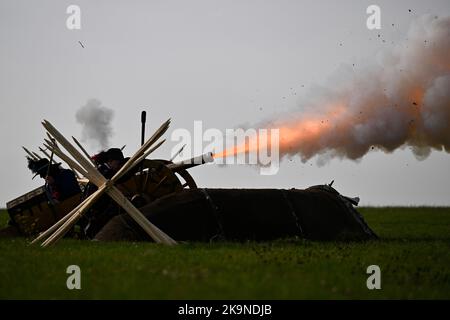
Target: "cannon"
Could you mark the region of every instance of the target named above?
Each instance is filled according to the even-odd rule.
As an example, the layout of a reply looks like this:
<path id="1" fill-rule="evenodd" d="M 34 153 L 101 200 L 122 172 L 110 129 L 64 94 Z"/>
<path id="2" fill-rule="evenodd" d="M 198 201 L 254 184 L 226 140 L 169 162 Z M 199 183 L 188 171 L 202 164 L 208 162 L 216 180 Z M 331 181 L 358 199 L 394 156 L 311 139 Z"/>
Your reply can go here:
<path id="1" fill-rule="evenodd" d="M 11 219 L 21 235 L 37 236 L 31 243 L 42 242 L 43 247 L 53 244 L 70 231 L 95 205 L 102 197 L 117 205 L 122 211 L 105 221 L 93 236 L 98 241 L 132 240 L 153 241 L 173 246 L 180 241 L 213 241 L 217 239 L 235 241 L 266 241 L 287 237 L 295 237 L 314 240 L 337 241 L 371 240 L 378 238 L 356 209 L 357 200 L 343 196 L 329 184 L 311 187 L 306 189 L 213 189 L 199 188 L 188 171 L 191 167 L 213 162 L 214 156 L 210 153 L 179 162 L 146 158 L 166 140 L 156 143 L 169 126 L 169 119 L 144 143 L 144 138 L 140 149 L 119 169 L 111 179 L 106 179 L 95 167 L 92 160 L 79 143 L 73 139 L 84 154 L 80 152 L 48 121 L 42 122 L 49 136 L 45 146 L 80 175 L 80 187 L 85 188 L 87 183 L 96 185 L 97 190 L 83 199 L 78 194 L 55 205 L 43 186 L 9 202 L 7 206 Z M 67 156 L 56 143 L 57 141 L 72 157 Z"/>

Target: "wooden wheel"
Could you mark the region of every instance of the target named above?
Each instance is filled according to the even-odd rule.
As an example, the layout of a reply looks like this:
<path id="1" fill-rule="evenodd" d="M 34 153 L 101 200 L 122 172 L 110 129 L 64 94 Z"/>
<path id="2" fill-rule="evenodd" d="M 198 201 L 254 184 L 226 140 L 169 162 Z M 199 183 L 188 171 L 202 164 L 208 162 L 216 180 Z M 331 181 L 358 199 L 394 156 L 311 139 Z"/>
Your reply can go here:
<path id="1" fill-rule="evenodd" d="M 140 166 L 136 168 L 137 172 L 123 182 L 117 185 L 124 195 L 132 201 L 136 207 L 141 207 L 153 201 L 166 195 L 181 191 L 186 188 L 192 189 L 197 187 L 191 175 L 185 170 L 175 173 L 170 169 L 166 165 L 172 162 L 165 160 L 150 160 L 146 159 Z"/>
<path id="2" fill-rule="evenodd" d="M 197 189 L 197 186 L 194 180 L 190 174 L 187 170 L 183 169 L 176 172 L 175 175 L 179 178 L 177 179 L 182 178 L 181 182 L 183 190 L 184 189 Z M 173 163 L 172 161 L 164 160 L 156 160 L 163 162 L 166 166 Z M 171 170 L 170 170 L 170 171 L 174 172 Z"/>

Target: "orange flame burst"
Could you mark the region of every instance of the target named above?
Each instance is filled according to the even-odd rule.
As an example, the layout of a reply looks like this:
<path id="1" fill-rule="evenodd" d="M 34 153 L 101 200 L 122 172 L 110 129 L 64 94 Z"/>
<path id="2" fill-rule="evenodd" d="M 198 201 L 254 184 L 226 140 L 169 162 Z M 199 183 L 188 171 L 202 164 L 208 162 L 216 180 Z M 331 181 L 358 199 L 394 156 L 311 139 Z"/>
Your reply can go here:
<path id="1" fill-rule="evenodd" d="M 278 143 L 280 155 L 299 153 L 306 159 L 313 156 L 322 150 L 336 148 L 343 148 L 350 151 L 353 148 L 352 141 L 345 140 L 333 139 L 334 135 L 351 132 L 352 128 L 360 124 L 367 125 L 373 121 L 379 121 L 377 113 L 378 108 L 389 106 L 388 100 L 372 101 L 366 104 L 362 104 L 357 108 L 352 111 L 348 108 L 348 100 L 337 103 L 329 103 L 322 108 L 318 108 L 318 110 L 327 110 L 320 113 L 312 113 L 305 115 L 297 119 L 289 119 L 282 122 L 278 128 L 271 126 L 272 129 L 279 129 L 279 139 Z M 423 87 L 419 85 L 408 88 L 403 98 L 405 102 L 398 111 L 408 123 L 408 130 L 410 135 L 414 135 L 417 128 L 413 119 L 419 119 L 422 111 L 422 107 L 425 91 Z M 261 144 L 260 132 L 257 132 L 256 136 L 239 145 L 227 149 L 214 155 L 214 158 L 224 158 L 252 152 L 257 152 L 270 150 L 271 146 L 270 134 L 268 129 L 268 133 L 267 144 L 265 138 Z M 382 99 L 387 98 L 381 94 Z M 387 145 L 387 149 L 391 146 Z"/>
<path id="2" fill-rule="evenodd" d="M 327 108 L 329 111 L 323 114 L 322 116 L 312 115 L 306 118 L 296 121 L 292 121 L 274 129 L 279 129 L 279 150 L 287 150 L 294 144 L 298 144 L 303 142 L 307 143 L 314 140 L 320 139 L 320 136 L 326 131 L 330 130 L 332 121 L 344 113 L 346 109 L 344 105 L 340 104 Z M 258 152 L 261 148 L 270 149 L 272 142 L 270 138 L 270 130 L 268 134 L 267 144 L 263 145 L 260 142 L 259 133 L 251 139 L 240 145 L 229 148 L 221 152 L 214 154 L 214 158 L 224 158 L 238 155 L 239 154 L 253 152 Z"/>

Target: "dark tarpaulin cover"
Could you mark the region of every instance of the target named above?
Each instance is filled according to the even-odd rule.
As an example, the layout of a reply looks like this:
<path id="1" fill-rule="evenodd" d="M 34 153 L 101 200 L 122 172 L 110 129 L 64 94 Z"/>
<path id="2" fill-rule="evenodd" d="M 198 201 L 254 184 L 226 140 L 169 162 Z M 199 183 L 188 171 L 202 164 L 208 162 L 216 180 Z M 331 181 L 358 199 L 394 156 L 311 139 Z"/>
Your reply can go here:
<path id="1" fill-rule="evenodd" d="M 239 241 L 264 241 L 292 237 L 314 240 L 331 241 L 348 241 L 377 239 L 376 235 L 367 225 L 362 217 L 347 198 L 341 195 L 333 188 L 327 185 L 319 185 L 304 190 L 298 189 L 199 189 L 187 190 L 163 197 L 140 209 L 151 222 L 177 241 L 212 241 L 216 240 Z M 127 215 L 123 214 L 115 217 L 96 235 L 96 239 L 102 241 L 151 241 L 150 237 Z"/>

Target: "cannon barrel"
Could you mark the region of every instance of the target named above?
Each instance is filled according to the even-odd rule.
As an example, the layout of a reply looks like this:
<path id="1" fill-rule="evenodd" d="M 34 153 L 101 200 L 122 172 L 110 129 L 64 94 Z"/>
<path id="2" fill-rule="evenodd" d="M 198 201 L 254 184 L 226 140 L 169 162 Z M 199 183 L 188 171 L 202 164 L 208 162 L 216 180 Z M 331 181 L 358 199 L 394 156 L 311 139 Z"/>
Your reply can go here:
<path id="1" fill-rule="evenodd" d="M 191 158 L 180 162 L 174 163 L 167 165 L 168 168 L 175 172 L 181 170 L 189 169 L 189 168 L 215 161 L 214 160 L 212 152 L 209 152 L 202 155 Z"/>

